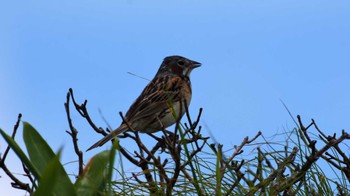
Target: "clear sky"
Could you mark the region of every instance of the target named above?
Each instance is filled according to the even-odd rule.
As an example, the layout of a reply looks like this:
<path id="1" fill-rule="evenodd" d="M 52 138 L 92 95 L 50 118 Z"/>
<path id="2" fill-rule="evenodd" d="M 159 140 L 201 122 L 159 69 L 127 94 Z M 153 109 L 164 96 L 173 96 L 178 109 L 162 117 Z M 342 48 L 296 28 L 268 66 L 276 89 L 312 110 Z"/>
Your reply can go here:
<path id="1" fill-rule="evenodd" d="M 68 128 L 63 104 L 70 86 L 74 89 L 77 100 L 87 99 L 89 111 L 98 125 L 106 127 L 99 114 L 99 108 L 110 124 L 116 128 L 121 121 L 117 112 L 125 112 L 148 82 L 126 73 L 130 72 L 152 80 L 164 56 L 181 55 L 202 63 L 201 67 L 192 72 L 193 99 L 190 108 L 194 117 L 200 106 L 204 108 L 201 125 L 206 125 L 218 141 L 228 148 L 240 143 L 245 136 L 253 136 L 260 130 L 267 136 L 293 128 L 294 124 L 279 100 L 283 100 L 294 115 L 300 114 L 305 121 L 314 118 L 326 133 L 339 132 L 343 129 L 350 131 L 350 35 L 350 0 L 312 0 L 306 1 L 284 0 L 260 0 L 184 1 L 155 1 L 117 0 L 95 1 L 91 0 L 61 1 L 0 1 L 0 127 L 10 134 L 19 112 L 23 114 L 23 120 L 32 123 L 55 150 L 64 145 L 62 161 L 66 163 L 77 159 L 72 152 L 71 139 L 65 132 Z M 72 118 L 79 132 L 79 144 L 83 150 L 102 137 L 93 132 L 75 112 Z M 5 174 L 0 170 L 0 193 L 23 194 L 12 189 Z M 7 162 L 16 174 L 23 170 L 12 155 Z M 103 147 L 85 154 L 85 160 L 108 147 Z M 4 140 L 0 139 L 0 153 L 6 147 Z M 67 171 L 71 173 L 78 168 L 74 165 Z M 208 129 L 204 128 L 202 133 L 208 135 Z M 22 136 L 20 131 L 18 137 L 21 144 Z"/>

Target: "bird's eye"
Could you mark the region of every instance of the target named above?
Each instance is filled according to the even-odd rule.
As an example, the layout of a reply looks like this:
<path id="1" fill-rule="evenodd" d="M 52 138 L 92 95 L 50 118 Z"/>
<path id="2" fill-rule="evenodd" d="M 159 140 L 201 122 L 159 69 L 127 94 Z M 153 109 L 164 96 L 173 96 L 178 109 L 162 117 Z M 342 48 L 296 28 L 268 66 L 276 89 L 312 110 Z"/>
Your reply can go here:
<path id="1" fill-rule="evenodd" d="M 183 66 L 185 64 L 184 61 L 180 60 L 177 62 L 178 65 Z"/>

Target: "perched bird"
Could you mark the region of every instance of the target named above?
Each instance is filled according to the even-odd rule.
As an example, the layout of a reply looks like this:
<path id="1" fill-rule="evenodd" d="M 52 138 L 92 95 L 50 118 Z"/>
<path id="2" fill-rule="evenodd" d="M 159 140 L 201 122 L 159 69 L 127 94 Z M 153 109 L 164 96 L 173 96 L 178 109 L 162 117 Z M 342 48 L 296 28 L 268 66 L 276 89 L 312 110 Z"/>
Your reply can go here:
<path id="1" fill-rule="evenodd" d="M 127 131 L 136 131 L 146 133 L 151 133 L 159 131 L 172 125 L 185 114 L 185 103 L 189 105 L 191 100 L 192 92 L 190 80 L 190 74 L 193 69 L 198 67 L 202 64 L 199 63 L 180 56 L 167 56 L 163 61 L 158 71 L 155 76 L 145 88 L 129 109 L 124 118 L 124 122 L 116 129 L 90 147 L 87 151 L 103 145 L 115 137 Z"/>

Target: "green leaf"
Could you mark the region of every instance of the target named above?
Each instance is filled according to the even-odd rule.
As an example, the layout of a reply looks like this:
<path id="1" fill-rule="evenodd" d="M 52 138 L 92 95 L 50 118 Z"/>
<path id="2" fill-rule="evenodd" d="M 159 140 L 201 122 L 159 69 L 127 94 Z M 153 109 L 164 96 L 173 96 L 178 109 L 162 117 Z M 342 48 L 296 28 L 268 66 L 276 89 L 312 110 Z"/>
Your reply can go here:
<path id="1" fill-rule="evenodd" d="M 58 156 L 57 156 L 48 164 L 45 172 L 43 172 L 43 174 L 36 191 L 33 195 L 34 196 L 43 196 L 54 195 L 54 187 L 56 186 L 58 175 L 58 170 L 56 169 L 58 166 Z"/>
<path id="2" fill-rule="evenodd" d="M 106 190 L 109 179 L 111 176 L 110 171 L 111 173 L 110 167 L 113 167 L 113 165 L 109 165 L 112 163 L 110 159 L 114 158 L 114 154 L 113 150 L 108 150 L 110 151 L 104 151 L 96 155 L 92 158 L 90 160 L 86 166 L 84 170 L 83 174 L 77 181 L 75 185 L 76 187 L 77 194 L 85 196 L 96 195 L 104 193 Z"/>
<path id="3" fill-rule="evenodd" d="M 35 193 L 34 192 L 34 196 L 41 196 L 56 195 L 75 196 L 76 194 L 74 189 L 72 185 L 68 185 L 64 183 L 61 183 L 60 176 L 60 169 L 61 165 L 59 161 L 60 153 L 61 155 L 61 149 L 57 154 L 48 164 L 44 172 L 43 173 L 37 189 Z"/>
<path id="4" fill-rule="evenodd" d="M 8 143 L 10 147 L 16 154 L 21 161 L 29 170 L 34 176 L 36 179 L 40 179 L 40 177 L 39 170 L 35 167 L 22 150 L 14 140 L 1 129 L 0 128 L 0 132 L 3 137 L 7 143 Z"/>
<path id="5" fill-rule="evenodd" d="M 47 143 L 35 129 L 29 123 L 25 122 L 23 124 L 23 136 L 26 147 L 31 161 L 35 168 L 38 168 L 39 175 L 41 176 L 51 170 L 47 167 L 54 167 L 49 165 L 55 165 L 54 169 L 56 173 L 51 175 L 56 177 L 54 186 L 53 191 L 56 195 L 72 195 L 72 192 L 74 192 L 74 187 L 72 183 L 62 165 L 53 151 Z M 40 178 L 39 180 L 39 184 L 44 183 Z"/>
<path id="6" fill-rule="evenodd" d="M 106 195 L 113 195 L 112 192 L 113 194 L 113 189 L 111 185 L 112 177 L 113 176 L 114 164 L 116 154 L 116 150 L 120 148 L 119 143 L 119 141 L 115 142 L 113 142 L 112 148 L 110 152 L 109 161 L 109 166 L 111 166 L 107 168 L 109 168 L 107 175 L 108 183 L 109 187 L 108 185 L 108 194 Z"/>
<path id="7" fill-rule="evenodd" d="M 33 164 L 37 167 L 41 176 L 48 164 L 56 155 L 47 143 L 40 135 L 29 123 L 25 122 L 23 122 L 23 138 L 30 158 Z"/>

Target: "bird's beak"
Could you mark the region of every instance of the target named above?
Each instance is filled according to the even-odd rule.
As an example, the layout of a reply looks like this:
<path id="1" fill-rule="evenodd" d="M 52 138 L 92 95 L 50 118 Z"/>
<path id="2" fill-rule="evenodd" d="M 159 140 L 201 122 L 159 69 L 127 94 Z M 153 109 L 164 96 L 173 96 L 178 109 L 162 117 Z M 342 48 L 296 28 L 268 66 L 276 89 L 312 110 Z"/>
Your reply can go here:
<path id="1" fill-rule="evenodd" d="M 192 61 L 192 67 L 193 69 L 201 66 L 201 63 L 194 61 Z"/>

